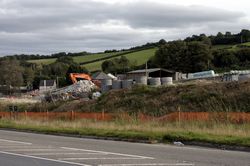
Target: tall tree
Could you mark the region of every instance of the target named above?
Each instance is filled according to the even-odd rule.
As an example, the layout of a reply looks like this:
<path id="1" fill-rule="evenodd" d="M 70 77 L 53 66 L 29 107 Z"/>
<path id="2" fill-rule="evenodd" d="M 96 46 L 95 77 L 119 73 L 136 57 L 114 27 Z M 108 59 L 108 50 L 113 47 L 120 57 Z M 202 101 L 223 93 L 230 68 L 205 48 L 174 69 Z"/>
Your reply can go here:
<path id="1" fill-rule="evenodd" d="M 12 60 L 8 60 L 0 61 L 0 83 L 1 85 L 5 85 L 9 87 L 11 86 L 14 87 L 18 87 L 22 85 L 23 83 L 23 67 L 21 67 L 18 61 L 14 59 Z"/>
<path id="2" fill-rule="evenodd" d="M 152 62 L 150 63 L 156 64 L 156 66 L 173 70 L 185 72 L 195 72 L 208 69 L 209 68 L 212 57 L 209 45 L 205 44 L 202 42 L 190 42 L 176 41 L 172 41 L 174 42 L 169 42 L 158 50 L 155 55 L 155 57 L 151 60 Z"/>
<path id="3" fill-rule="evenodd" d="M 182 61 L 185 59 L 181 59 L 185 53 L 186 49 L 187 49 L 186 42 L 180 41 L 181 40 L 177 41 L 169 42 L 163 46 L 157 51 L 156 50 L 155 56 L 152 60 L 152 63 L 159 67 L 164 68 L 175 70 L 181 70 L 180 66 L 181 63 L 185 63 Z"/>
<path id="4" fill-rule="evenodd" d="M 190 58 L 186 61 L 186 64 L 189 64 L 187 68 L 184 70 L 187 72 L 198 72 L 203 70 L 207 70 L 210 68 L 210 64 L 212 59 L 211 49 L 210 51 L 209 46 L 203 43 L 199 42 L 190 42 L 192 43 L 188 43 L 187 48 L 186 56 Z"/>
<path id="5" fill-rule="evenodd" d="M 23 74 L 24 82 L 26 86 L 31 87 L 34 80 L 35 74 L 35 72 L 31 69 L 33 68 L 28 67 L 27 66 L 24 70 Z"/>

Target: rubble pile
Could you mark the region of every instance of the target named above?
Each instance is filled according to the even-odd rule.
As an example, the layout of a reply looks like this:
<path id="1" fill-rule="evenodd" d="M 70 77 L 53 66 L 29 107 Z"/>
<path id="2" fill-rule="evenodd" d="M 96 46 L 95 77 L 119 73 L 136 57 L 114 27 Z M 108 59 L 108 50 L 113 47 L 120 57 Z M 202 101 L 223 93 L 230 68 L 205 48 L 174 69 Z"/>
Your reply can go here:
<path id="1" fill-rule="evenodd" d="M 95 89 L 96 89 L 96 85 L 92 82 L 87 80 L 82 80 L 72 85 L 59 89 L 58 89 L 54 91 L 50 91 L 52 92 L 48 93 L 47 98 L 46 100 L 50 100 L 54 101 L 59 100 L 64 100 L 80 98 L 84 98 L 88 97 L 90 92 Z"/>
<path id="2" fill-rule="evenodd" d="M 82 80 L 70 86 L 66 87 L 63 91 L 63 92 L 75 94 L 87 93 L 92 91 L 92 90 L 96 88 L 95 84 L 90 81 L 86 80 Z"/>

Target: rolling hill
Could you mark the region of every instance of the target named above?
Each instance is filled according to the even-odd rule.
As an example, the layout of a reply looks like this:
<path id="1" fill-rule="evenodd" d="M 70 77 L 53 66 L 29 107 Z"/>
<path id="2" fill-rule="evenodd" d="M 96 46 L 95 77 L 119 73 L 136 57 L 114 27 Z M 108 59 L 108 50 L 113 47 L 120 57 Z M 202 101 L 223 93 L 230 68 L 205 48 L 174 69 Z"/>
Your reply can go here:
<path id="1" fill-rule="evenodd" d="M 113 53 L 103 53 L 91 54 L 83 56 L 79 56 L 73 57 L 74 61 L 78 63 L 80 63 L 93 60 L 98 59 L 105 57 L 107 57 L 115 55 L 120 53 L 122 52 L 117 52 Z M 34 60 L 30 60 L 27 62 L 39 64 L 43 64 L 45 65 L 50 64 L 56 61 L 56 58 L 50 58 L 46 59 L 42 59 Z"/>
<path id="2" fill-rule="evenodd" d="M 138 65 L 141 65 L 145 63 L 153 56 L 154 56 L 155 52 L 158 49 L 156 48 L 151 48 L 149 49 L 143 50 L 136 52 L 124 54 L 123 56 L 127 57 L 131 62 L 135 62 L 137 66 Z M 89 63 L 81 66 L 87 67 L 86 68 L 90 71 L 101 70 L 101 64 L 106 60 L 100 60 L 102 61 L 96 61 L 98 62 Z M 114 56 L 113 58 L 109 58 L 111 59 L 115 58 Z"/>
<path id="3" fill-rule="evenodd" d="M 101 53 L 91 54 L 83 56 L 79 56 L 73 57 L 74 61 L 82 66 L 86 67 L 89 71 L 92 71 L 101 70 L 101 65 L 105 60 L 109 60 L 118 57 L 122 56 L 122 55 L 128 58 L 131 62 L 135 62 L 137 66 L 138 65 L 141 65 L 145 63 L 150 58 L 154 55 L 157 48 L 147 48 L 149 49 L 129 51 L 122 51 L 110 53 Z M 212 46 L 212 49 L 215 50 L 220 49 L 224 49 L 233 51 L 244 47 L 250 47 L 250 41 L 246 43 L 231 45 L 218 45 Z M 56 61 L 56 58 L 50 58 L 48 59 L 29 60 L 28 62 L 39 64 L 43 64 L 45 65 L 50 64 Z"/>
<path id="4" fill-rule="evenodd" d="M 141 65 L 145 63 L 150 57 L 154 56 L 155 52 L 158 49 L 156 48 L 149 48 L 149 49 L 134 51 L 122 51 L 111 53 L 106 53 L 92 54 L 83 56 L 79 56 L 73 57 L 74 61 L 79 64 L 83 64 L 82 66 L 86 67 L 89 71 L 101 70 L 101 64 L 106 60 L 107 60 L 122 56 L 122 55 L 126 57 L 131 61 L 136 63 L 136 65 Z M 45 65 L 50 64 L 56 61 L 56 58 L 51 58 L 49 59 L 29 60 L 28 62 Z"/>
<path id="5" fill-rule="evenodd" d="M 213 51 L 214 50 L 219 49 L 224 49 L 234 51 L 241 48 L 246 47 L 250 47 L 250 42 L 246 42 L 248 43 L 236 44 L 232 45 L 234 44 L 228 45 L 216 45 L 212 46 Z"/>

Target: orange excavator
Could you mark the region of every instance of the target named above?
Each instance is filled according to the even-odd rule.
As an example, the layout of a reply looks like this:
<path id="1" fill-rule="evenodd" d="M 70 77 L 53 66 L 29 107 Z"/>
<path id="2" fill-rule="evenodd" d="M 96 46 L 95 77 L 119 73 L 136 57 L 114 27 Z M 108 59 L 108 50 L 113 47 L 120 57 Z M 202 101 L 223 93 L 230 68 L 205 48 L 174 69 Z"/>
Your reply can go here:
<path id="1" fill-rule="evenodd" d="M 93 82 L 96 86 L 100 87 L 101 85 L 100 81 L 98 80 L 92 80 L 92 79 L 88 74 L 80 73 L 70 73 L 70 77 L 73 83 L 73 84 L 79 81 L 80 80 L 88 80 Z"/>

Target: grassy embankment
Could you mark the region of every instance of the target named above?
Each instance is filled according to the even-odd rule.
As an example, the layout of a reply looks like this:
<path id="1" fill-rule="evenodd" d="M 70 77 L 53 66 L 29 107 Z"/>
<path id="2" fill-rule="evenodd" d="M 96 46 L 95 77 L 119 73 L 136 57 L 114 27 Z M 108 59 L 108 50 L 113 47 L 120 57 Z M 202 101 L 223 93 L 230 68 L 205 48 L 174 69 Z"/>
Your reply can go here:
<path id="1" fill-rule="evenodd" d="M 128 121 L 118 120 L 111 122 L 94 121 L 86 120 L 69 121 L 61 120 L 54 120 L 50 121 L 38 120 L 26 119 L 12 120 L 2 119 L 0 122 L 0 128 L 11 128 L 24 130 L 35 131 L 45 133 L 60 133 L 87 136 L 109 137 L 113 137 L 118 139 L 137 140 L 141 140 L 155 142 L 164 142 L 166 143 L 174 141 L 181 141 L 188 142 L 192 141 L 197 142 L 201 142 L 217 144 L 233 145 L 246 146 L 250 147 L 250 124 L 241 124 L 239 125 L 227 123 L 207 122 L 184 122 L 180 123 L 174 122 L 170 123 L 170 122 L 161 123 L 152 121 L 150 122 Z"/>
<path id="2" fill-rule="evenodd" d="M 139 113 L 159 117 L 175 111 L 180 107 L 181 111 L 214 112 L 249 112 L 250 108 L 250 83 L 229 83 L 231 84 L 218 83 L 212 84 L 199 82 L 199 84 L 190 84 L 177 86 L 156 88 L 144 87 L 136 87 L 132 90 L 126 91 L 113 91 L 102 96 L 99 100 L 92 102 L 71 101 L 66 103 L 43 107 L 45 104 L 35 104 L 32 110 L 37 110 L 44 111 L 48 109 L 51 111 L 65 111 L 70 110 L 86 112 L 100 111 L 121 113 L 126 112 L 135 118 L 129 119 L 118 118 L 112 121 L 107 122 L 88 120 L 77 120 L 73 121 L 65 120 L 45 120 L 47 119 L 33 120 L 28 118 L 12 120 L 4 119 L 0 119 L 0 127 L 5 128 L 12 128 L 36 131 L 47 133 L 61 133 L 88 136 L 115 137 L 122 139 L 134 139 L 163 142 L 182 141 L 191 141 L 207 143 L 233 145 L 250 146 L 250 123 L 234 123 L 227 121 L 226 117 L 216 118 L 209 121 L 158 121 L 154 120 L 150 121 L 140 121 L 135 117 Z"/>

